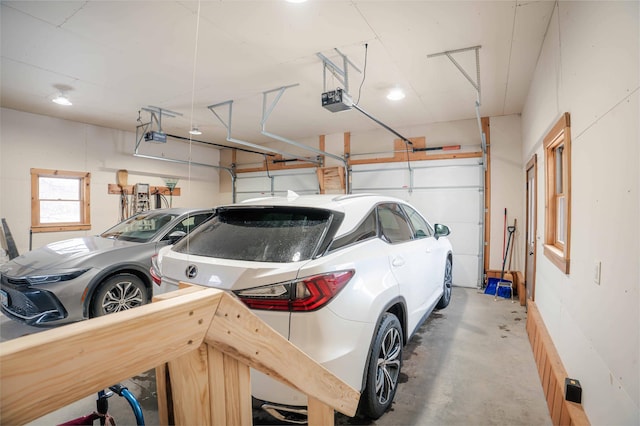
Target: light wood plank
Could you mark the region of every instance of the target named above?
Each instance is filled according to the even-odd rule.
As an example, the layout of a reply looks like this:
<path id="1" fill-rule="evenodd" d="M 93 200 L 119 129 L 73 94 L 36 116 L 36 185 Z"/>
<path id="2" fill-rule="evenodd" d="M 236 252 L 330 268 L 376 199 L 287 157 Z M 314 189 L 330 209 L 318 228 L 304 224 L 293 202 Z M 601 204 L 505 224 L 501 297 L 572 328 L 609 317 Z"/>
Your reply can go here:
<path id="1" fill-rule="evenodd" d="M 212 424 L 209 401 L 211 397 L 209 389 L 208 372 L 207 345 L 200 345 L 198 348 L 173 360 L 168 363 L 171 384 L 174 419 L 177 425 Z"/>
<path id="2" fill-rule="evenodd" d="M 3 424 L 23 424 L 80 399 L 92 393 L 155 367 L 168 360 L 189 352 L 200 345 L 210 324 L 218 302 L 223 293 L 213 289 L 204 289 L 198 292 L 147 305 L 134 309 L 14 339 L 0 344 L 0 378 L 3 389 L 11 389 L 0 394 L 0 410 Z M 78 378 L 78 372 L 82 372 L 82 378 Z"/>
<path id="3" fill-rule="evenodd" d="M 549 380 L 550 376 L 556 383 L 553 397 L 548 401 L 551 416 L 553 416 L 555 424 L 573 424 L 582 426 L 586 426 L 590 424 L 585 412 L 581 405 L 564 400 L 563 384 L 565 379 L 568 375 L 552 340 L 548 332 L 535 302 L 530 299 L 527 304 L 528 316 L 527 321 L 531 323 L 531 328 L 536 336 L 532 345 L 535 353 L 538 346 L 541 357 L 536 354 L 535 358 L 541 377 L 541 382 L 544 388 L 545 384 L 544 380 L 545 376 Z M 554 411 L 556 393 L 559 393 L 563 401 L 563 407 L 558 416 Z M 548 385 L 545 391 L 545 395 L 549 398 Z"/>
<path id="4" fill-rule="evenodd" d="M 224 425 L 231 424 L 228 420 L 226 414 L 226 401 L 225 376 L 226 372 L 224 362 L 225 354 L 212 346 L 208 346 L 208 359 L 209 367 L 208 374 L 209 386 L 211 394 L 210 403 L 209 401 L 212 421 L 214 425 Z"/>
<path id="5" fill-rule="evenodd" d="M 171 395 L 168 388 L 167 378 L 168 370 L 167 364 L 161 364 L 155 368 L 156 384 L 156 391 L 158 407 L 158 411 L 159 423 L 162 425 L 166 425 L 170 424 L 169 413 L 169 406 L 172 410 L 172 404 Z"/>
<path id="6" fill-rule="evenodd" d="M 248 426 L 252 425 L 252 409 L 251 398 L 250 375 L 250 368 L 233 357 L 223 354 L 225 372 L 224 376 L 225 392 L 226 397 L 225 402 L 225 410 L 228 424 L 237 425 L 244 425 Z"/>
<path id="7" fill-rule="evenodd" d="M 308 395 L 312 395 L 336 410 L 348 416 L 354 416 L 356 411 L 359 399 L 359 392 L 337 378 L 325 368 L 318 364 L 262 321 L 243 304 L 233 296 L 225 294 L 221 299 L 217 311 L 205 338 L 205 342 L 248 365 Z"/>
<path id="8" fill-rule="evenodd" d="M 315 398 L 309 395 L 308 400 L 308 426 L 334 426 L 335 413 L 333 409 Z"/>

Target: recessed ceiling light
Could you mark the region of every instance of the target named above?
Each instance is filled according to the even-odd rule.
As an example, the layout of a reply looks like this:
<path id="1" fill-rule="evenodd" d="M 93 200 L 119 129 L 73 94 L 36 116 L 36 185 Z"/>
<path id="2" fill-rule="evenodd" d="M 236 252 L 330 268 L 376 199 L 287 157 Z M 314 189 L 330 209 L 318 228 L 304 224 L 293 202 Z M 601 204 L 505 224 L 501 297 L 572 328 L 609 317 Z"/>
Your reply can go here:
<path id="1" fill-rule="evenodd" d="M 286 0 L 287 2 L 292 3 L 302 3 L 308 1 L 306 0 Z"/>
<path id="2" fill-rule="evenodd" d="M 59 95 L 52 99 L 54 103 L 65 106 L 70 106 L 73 104 L 72 103 L 64 93 L 60 93 Z"/>
<path id="3" fill-rule="evenodd" d="M 396 89 L 391 89 L 387 95 L 387 99 L 394 101 L 397 101 L 405 98 L 405 94 L 403 90 L 398 88 L 394 88 Z"/>
<path id="4" fill-rule="evenodd" d="M 200 135 L 203 133 L 197 128 L 199 127 L 193 127 L 189 132 L 189 134 L 194 135 Z"/>

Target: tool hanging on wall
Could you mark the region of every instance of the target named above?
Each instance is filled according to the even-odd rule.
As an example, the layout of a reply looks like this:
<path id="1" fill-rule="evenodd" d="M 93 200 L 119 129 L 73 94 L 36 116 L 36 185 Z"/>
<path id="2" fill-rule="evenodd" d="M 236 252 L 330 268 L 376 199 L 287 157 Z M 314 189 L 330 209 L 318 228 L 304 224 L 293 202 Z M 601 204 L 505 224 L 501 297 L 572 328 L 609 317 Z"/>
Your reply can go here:
<path id="1" fill-rule="evenodd" d="M 514 249 L 513 246 L 509 255 L 509 262 L 507 270 L 510 272 L 511 272 L 511 266 Z M 517 218 L 514 218 L 514 222 L 513 227 L 515 233 L 515 229 L 516 231 Z M 514 243 L 515 245 L 515 240 Z"/>
<path id="2" fill-rule="evenodd" d="M 123 169 L 117 171 L 117 178 L 116 182 L 120 190 L 120 221 L 122 221 L 128 217 L 128 200 L 127 196 L 126 189 L 128 178 L 128 171 Z"/>
<path id="3" fill-rule="evenodd" d="M 500 280 L 497 282 L 495 290 L 494 300 L 497 300 L 499 293 L 499 289 L 502 287 L 508 287 L 510 290 L 511 300 L 514 304 L 513 291 L 513 282 L 509 280 L 504 280 L 506 262 L 510 247 L 511 240 L 516 228 L 514 220 L 514 226 L 507 226 L 507 230 L 508 234 L 505 254 L 504 254 L 501 273 Z"/>

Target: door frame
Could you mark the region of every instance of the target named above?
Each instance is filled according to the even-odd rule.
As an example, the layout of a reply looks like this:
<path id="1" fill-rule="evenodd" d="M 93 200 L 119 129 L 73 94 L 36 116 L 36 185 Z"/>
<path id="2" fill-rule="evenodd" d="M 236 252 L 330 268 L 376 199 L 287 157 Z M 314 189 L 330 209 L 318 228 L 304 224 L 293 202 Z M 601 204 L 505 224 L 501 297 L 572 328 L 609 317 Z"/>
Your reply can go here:
<path id="1" fill-rule="evenodd" d="M 526 205 L 526 210 L 525 255 L 525 271 L 524 275 L 525 279 L 525 286 L 527 289 L 531 285 L 531 300 L 535 302 L 536 263 L 537 265 L 537 244 L 536 240 L 537 230 L 537 216 L 538 204 L 537 189 L 538 185 L 537 166 L 537 154 L 535 154 L 527 163 L 525 171 Z M 528 270 L 527 270 L 529 251 L 528 242 L 529 244 L 529 230 L 533 229 L 533 258 L 531 275 L 532 279 L 531 283 L 527 283 Z M 530 169 L 533 169 L 533 179 L 534 183 L 533 194 L 530 194 L 529 180 L 528 178 Z M 533 211 L 533 217 L 530 217 L 531 206 L 529 201 L 531 196 L 533 197 L 534 208 Z"/>

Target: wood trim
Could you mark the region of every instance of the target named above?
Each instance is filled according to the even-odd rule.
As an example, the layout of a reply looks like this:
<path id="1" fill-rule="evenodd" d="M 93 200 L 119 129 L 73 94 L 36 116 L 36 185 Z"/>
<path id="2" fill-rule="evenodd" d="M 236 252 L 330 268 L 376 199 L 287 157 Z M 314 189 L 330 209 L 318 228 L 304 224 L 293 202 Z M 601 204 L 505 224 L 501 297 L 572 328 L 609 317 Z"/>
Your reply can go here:
<path id="1" fill-rule="evenodd" d="M 56 232 L 75 231 L 80 231 L 91 230 L 91 224 L 83 225 L 79 225 L 75 224 L 71 225 L 66 225 L 56 224 L 51 226 L 43 225 L 31 226 L 32 233 Z"/>
<path id="2" fill-rule="evenodd" d="M 561 250 L 554 246 L 553 245 L 545 244 L 543 248 L 544 255 L 557 267 L 565 274 L 569 275 L 570 271 L 570 259 L 564 256 Z"/>
<path id="3" fill-rule="evenodd" d="M 270 163 L 268 169 L 271 173 L 272 171 L 287 170 L 296 169 L 315 168 L 319 166 L 317 164 L 311 163 L 306 162 L 297 164 L 290 164 L 279 162 L 281 163 Z M 263 159 L 263 167 L 240 168 L 236 168 L 235 173 L 263 172 L 267 172 L 267 168 L 266 161 L 271 160 L 281 160 L 285 158 L 281 155 L 277 154 L 272 157 Z"/>
<path id="4" fill-rule="evenodd" d="M 326 152 L 325 145 L 325 135 L 320 135 L 319 138 L 319 150 L 325 152 Z M 325 155 L 319 155 L 322 167 L 323 166 L 327 163 L 326 162 Z"/>
<path id="5" fill-rule="evenodd" d="M 351 165 L 351 133 L 349 132 L 344 132 L 343 134 L 344 156 L 346 159 L 349 166 Z"/>
<path id="6" fill-rule="evenodd" d="M 571 146 L 570 115 L 566 111 L 555 124 L 543 140 L 545 159 L 545 236 L 544 255 L 565 274 L 569 274 L 570 268 L 571 222 Z M 565 205 L 564 218 L 566 230 L 566 240 L 561 246 L 557 244 L 555 236 L 557 227 L 556 214 L 557 214 L 555 196 L 555 160 L 554 149 L 561 144 L 564 146 L 562 171 L 563 175 Z"/>
<path id="7" fill-rule="evenodd" d="M 179 187 L 175 187 L 172 192 L 165 186 L 150 186 L 149 190 L 150 192 L 150 196 L 154 195 L 159 192 L 160 194 L 164 195 L 181 196 L 181 190 Z M 108 194 L 122 194 L 122 190 L 124 190 L 125 195 L 129 195 L 133 194 L 134 189 L 135 185 L 126 185 L 121 188 L 121 187 L 116 184 L 108 184 Z"/>
<path id="8" fill-rule="evenodd" d="M 537 261 L 537 242 L 536 238 L 537 234 L 537 224 L 538 192 L 537 154 L 536 153 L 527 163 L 525 170 L 525 187 L 528 183 L 528 174 L 529 170 L 533 169 L 535 185 L 533 189 L 533 195 L 535 208 L 534 213 L 533 222 L 534 236 L 533 234 L 534 245 L 532 283 L 526 283 L 527 269 L 527 265 L 526 256 L 525 259 L 525 288 L 531 285 L 531 300 L 535 300 L 535 290 Z M 525 255 L 528 256 L 528 249 L 527 245 L 529 238 L 528 234 L 529 230 L 529 201 L 528 192 L 529 190 L 527 186 L 526 213 L 526 220 L 525 225 L 526 229 L 525 234 Z"/>
<path id="9" fill-rule="evenodd" d="M 485 135 L 486 149 L 486 167 L 484 175 L 485 182 L 485 191 L 484 232 L 484 252 L 483 256 L 484 262 L 484 273 L 486 274 L 490 267 L 490 256 L 491 242 L 490 238 L 491 232 L 491 175 L 490 135 L 490 117 L 482 117 L 481 120 L 482 131 Z"/>
<path id="10" fill-rule="evenodd" d="M 564 425 L 587 426 L 591 424 L 582 406 L 582 405 L 565 400 L 563 386 L 568 374 L 563 365 L 560 357 L 548 332 L 535 302 L 530 299 L 527 304 L 527 319 L 526 328 L 538 370 L 551 419 L 554 425 Z"/>
<path id="11" fill-rule="evenodd" d="M 90 200 L 91 178 L 91 173 L 87 172 L 66 171 L 53 169 L 48 169 L 30 168 L 31 184 L 31 229 L 33 233 L 86 230 L 91 230 L 91 204 Z M 61 223 L 44 224 L 40 223 L 40 212 L 39 181 L 40 177 L 72 178 L 81 180 L 80 185 L 80 221 L 67 224 Z"/>

